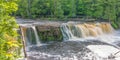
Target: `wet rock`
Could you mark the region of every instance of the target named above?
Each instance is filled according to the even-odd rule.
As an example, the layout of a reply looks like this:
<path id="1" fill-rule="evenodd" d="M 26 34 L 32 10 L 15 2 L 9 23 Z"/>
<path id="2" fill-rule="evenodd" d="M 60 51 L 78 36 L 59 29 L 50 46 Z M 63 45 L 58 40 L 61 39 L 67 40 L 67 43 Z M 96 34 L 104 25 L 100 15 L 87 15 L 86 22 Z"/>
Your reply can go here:
<path id="1" fill-rule="evenodd" d="M 42 42 L 56 41 L 62 41 L 63 40 L 62 33 L 60 29 L 60 24 L 47 24 L 43 25 L 37 25 L 36 28 L 38 32 L 38 34 Z"/>

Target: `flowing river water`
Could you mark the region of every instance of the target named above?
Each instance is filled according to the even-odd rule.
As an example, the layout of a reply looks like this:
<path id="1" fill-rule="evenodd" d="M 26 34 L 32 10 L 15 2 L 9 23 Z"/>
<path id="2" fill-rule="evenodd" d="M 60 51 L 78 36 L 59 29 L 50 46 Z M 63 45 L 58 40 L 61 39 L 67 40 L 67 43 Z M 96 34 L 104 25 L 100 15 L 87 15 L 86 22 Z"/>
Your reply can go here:
<path id="1" fill-rule="evenodd" d="M 61 32 L 63 36 L 63 41 L 61 42 L 56 42 L 42 43 L 41 40 L 40 36 L 38 34 L 38 30 L 36 29 L 36 25 L 44 24 L 43 25 L 50 23 L 49 24 L 57 25 L 56 24 L 56 22 L 32 22 L 26 23 L 27 22 L 23 23 L 19 23 L 19 24 L 21 27 L 23 33 L 24 33 L 23 35 L 26 42 L 26 47 L 27 59 L 30 60 L 120 60 L 120 30 L 114 30 L 111 25 L 110 23 L 104 22 L 100 22 L 88 23 L 72 22 L 64 23 L 59 22 L 59 27 Z M 34 34 L 34 38 L 32 37 Z"/>

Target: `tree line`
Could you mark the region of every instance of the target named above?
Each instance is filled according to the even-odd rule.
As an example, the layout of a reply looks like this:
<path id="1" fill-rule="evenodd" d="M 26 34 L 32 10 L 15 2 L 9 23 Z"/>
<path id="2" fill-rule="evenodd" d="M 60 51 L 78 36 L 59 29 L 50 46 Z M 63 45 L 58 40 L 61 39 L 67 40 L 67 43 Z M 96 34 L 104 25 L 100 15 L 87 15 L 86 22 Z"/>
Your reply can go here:
<path id="1" fill-rule="evenodd" d="M 52 18 L 73 18 L 81 16 L 83 16 L 87 18 L 89 18 L 102 19 L 114 22 L 116 23 L 116 21 L 118 22 L 120 18 L 119 15 L 120 17 L 120 0 L 21 0 L 17 3 L 19 4 L 19 9 L 16 14 L 18 16 L 20 16 L 24 18 L 39 18 L 43 17 L 44 18 L 49 18 L 47 17 Z"/>

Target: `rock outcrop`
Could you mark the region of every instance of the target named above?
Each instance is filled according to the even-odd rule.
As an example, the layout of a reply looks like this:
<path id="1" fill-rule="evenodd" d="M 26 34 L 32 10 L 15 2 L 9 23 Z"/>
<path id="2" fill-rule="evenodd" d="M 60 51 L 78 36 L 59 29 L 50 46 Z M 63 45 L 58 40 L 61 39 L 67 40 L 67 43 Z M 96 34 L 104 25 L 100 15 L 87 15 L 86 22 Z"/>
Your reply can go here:
<path id="1" fill-rule="evenodd" d="M 60 24 L 47 24 L 43 25 L 37 25 L 36 28 L 38 32 L 39 38 L 40 36 L 40 40 L 43 42 L 54 41 L 62 41 L 63 40 L 62 35 L 60 28 Z"/>

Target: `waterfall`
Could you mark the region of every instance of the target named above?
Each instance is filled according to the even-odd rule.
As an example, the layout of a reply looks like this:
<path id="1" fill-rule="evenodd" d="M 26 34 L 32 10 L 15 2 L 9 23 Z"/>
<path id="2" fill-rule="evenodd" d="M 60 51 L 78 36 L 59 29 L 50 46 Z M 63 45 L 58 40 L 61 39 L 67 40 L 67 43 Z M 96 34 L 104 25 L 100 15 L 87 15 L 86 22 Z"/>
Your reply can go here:
<path id="1" fill-rule="evenodd" d="M 78 23 L 64 23 L 60 25 L 60 27 L 63 37 L 64 40 L 74 40 L 76 39 L 81 40 L 78 38 L 83 38 L 94 37 L 98 37 L 109 34 L 113 33 L 114 29 L 112 27 L 109 23 L 101 22 L 103 23 L 80 23 L 82 24 Z M 23 31 L 25 39 L 25 40 L 29 41 L 26 43 L 29 45 L 35 44 L 33 45 L 37 44 L 37 45 L 41 44 L 40 40 L 40 36 L 38 36 L 38 33 L 40 30 L 37 31 L 36 28 L 36 26 L 27 24 L 23 25 L 22 25 L 24 30 Z M 46 34 L 46 38 L 44 37 L 45 40 L 48 36 L 50 37 L 50 35 L 49 35 L 47 36 Z M 46 29 L 47 31 L 47 26 L 42 30 Z"/>
<path id="2" fill-rule="evenodd" d="M 30 24 L 21 24 L 20 26 L 22 27 L 20 27 L 22 30 L 25 41 L 26 45 L 25 43 L 26 46 L 39 45 L 41 44 L 38 34 L 38 33 L 35 26 L 34 26 Z"/>
<path id="3" fill-rule="evenodd" d="M 73 34 L 72 33 L 68 27 L 68 25 L 66 24 L 62 24 L 61 26 L 61 30 L 63 34 L 64 40 L 66 40 L 74 38 Z"/>
<path id="4" fill-rule="evenodd" d="M 53 27 L 55 26 L 49 25 L 46 26 L 42 25 L 36 25 L 38 26 L 32 25 L 22 26 L 22 32 L 24 33 L 24 37 L 26 41 L 27 45 L 28 43 L 27 47 L 29 50 L 28 52 L 27 50 L 28 58 L 30 58 L 32 60 L 50 60 L 50 59 L 53 60 L 109 60 L 111 59 L 120 60 L 119 55 L 120 57 L 119 48 L 120 47 L 115 46 L 113 43 L 109 44 L 109 42 L 118 42 L 119 45 L 120 37 L 119 39 L 117 35 L 113 36 L 114 29 L 112 27 L 110 23 L 107 23 L 103 22 L 101 23 L 64 23 L 60 25 L 59 25 L 61 32 L 59 33 L 56 31 L 59 31 L 55 29 L 58 29 Z M 52 37 L 56 37 L 55 41 L 56 40 L 57 41 L 58 37 L 60 37 L 60 33 L 62 33 L 63 37 L 64 40 L 68 40 L 63 42 L 50 42 L 48 45 L 44 45 L 42 44 L 41 46 L 37 46 L 40 45 L 42 40 L 47 41 L 47 39 L 51 39 L 48 41 L 52 41 L 54 38 Z M 117 54 L 113 56 L 117 58 L 115 58 L 111 57 L 111 54 Z M 90 39 L 91 37 L 96 39 Z M 74 39 L 76 41 L 73 41 Z M 117 39 L 118 41 L 115 40 Z M 40 40 L 41 38 L 41 42 Z M 71 39 L 72 41 L 70 41 Z M 82 43 L 81 41 L 82 39 Z M 33 46 L 34 45 L 36 46 Z"/>
<path id="5" fill-rule="evenodd" d="M 36 26 L 31 26 L 32 30 L 33 29 L 35 36 L 37 45 L 40 45 L 41 43 L 39 38 L 38 33 L 35 27 Z"/>
<path id="6" fill-rule="evenodd" d="M 76 38 L 82 38 L 93 37 L 97 37 L 105 34 L 109 34 L 113 32 L 114 30 L 110 24 L 108 23 L 104 23 L 106 22 L 102 23 L 87 23 L 79 24 L 75 24 L 71 23 L 73 24 L 67 23 L 63 23 L 61 26 L 61 30 L 63 34 L 64 38 L 65 39 L 69 39 L 67 40 L 72 39 L 75 37 Z"/>

